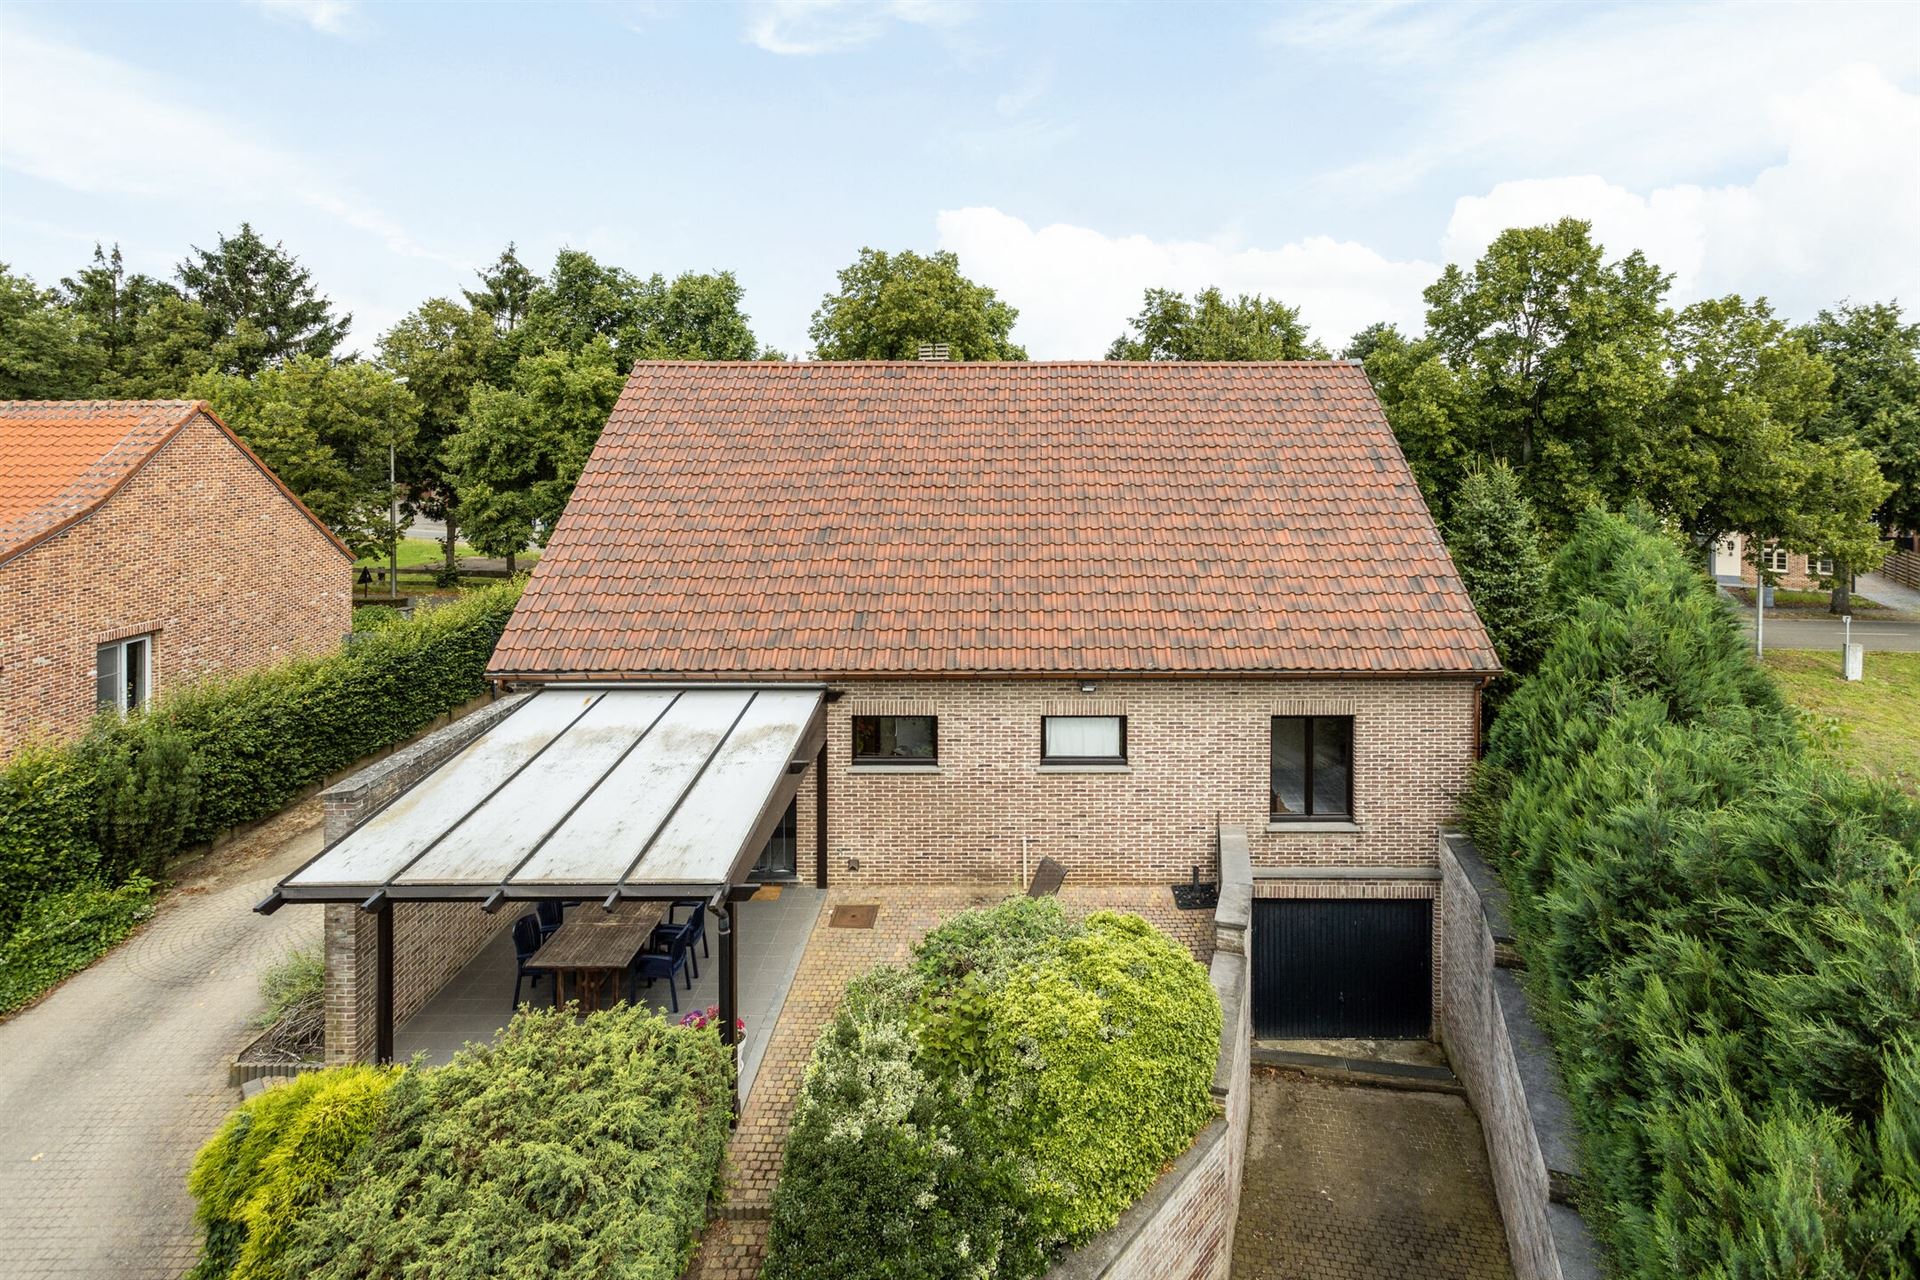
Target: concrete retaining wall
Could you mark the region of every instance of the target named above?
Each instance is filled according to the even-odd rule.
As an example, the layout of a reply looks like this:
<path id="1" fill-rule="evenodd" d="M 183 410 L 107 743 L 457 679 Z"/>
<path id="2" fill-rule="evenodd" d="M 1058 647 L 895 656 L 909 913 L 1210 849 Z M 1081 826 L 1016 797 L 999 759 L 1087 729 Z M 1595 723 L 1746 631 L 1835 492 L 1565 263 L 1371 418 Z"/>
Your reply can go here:
<path id="1" fill-rule="evenodd" d="M 1556 1065 L 1519 982 L 1505 892 L 1469 840 L 1459 835 L 1440 836 L 1441 904 L 1450 925 L 1443 935 L 1446 992 L 1438 1016 L 1441 1040 L 1482 1124 L 1516 1280 L 1600 1280 L 1597 1245 L 1569 1202 L 1578 1180 L 1574 1131 Z"/>
<path id="2" fill-rule="evenodd" d="M 1223 1111 L 1161 1177 L 1150 1192 L 1125 1213 L 1115 1227 L 1060 1261 L 1049 1274 L 1049 1280 L 1225 1280 L 1230 1271 L 1248 1129 L 1251 1022 L 1249 950 L 1253 885 L 1246 832 L 1223 826 L 1219 833 L 1220 897 L 1215 916 L 1215 949 L 1209 973 L 1224 1016 L 1212 1090 Z"/>

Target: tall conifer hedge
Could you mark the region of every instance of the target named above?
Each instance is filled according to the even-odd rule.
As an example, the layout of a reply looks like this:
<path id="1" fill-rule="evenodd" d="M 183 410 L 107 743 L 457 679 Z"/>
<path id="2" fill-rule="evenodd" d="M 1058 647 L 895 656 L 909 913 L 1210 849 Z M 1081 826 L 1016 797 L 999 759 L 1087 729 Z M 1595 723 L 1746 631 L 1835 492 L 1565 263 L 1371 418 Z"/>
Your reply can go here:
<path id="1" fill-rule="evenodd" d="M 1564 1072 L 1583 1140 L 1590 1215 L 1610 1244 L 1617 1273 L 1633 1277 L 1914 1276 L 1920 1253 L 1920 801 L 1811 754 L 1772 681 L 1749 656 L 1741 629 L 1673 543 L 1632 517 L 1588 514 L 1553 564 L 1551 603 L 1564 620 L 1537 672 L 1518 687 L 1495 722 L 1469 811 L 1469 824 L 1510 888 L 1520 950 Z"/>

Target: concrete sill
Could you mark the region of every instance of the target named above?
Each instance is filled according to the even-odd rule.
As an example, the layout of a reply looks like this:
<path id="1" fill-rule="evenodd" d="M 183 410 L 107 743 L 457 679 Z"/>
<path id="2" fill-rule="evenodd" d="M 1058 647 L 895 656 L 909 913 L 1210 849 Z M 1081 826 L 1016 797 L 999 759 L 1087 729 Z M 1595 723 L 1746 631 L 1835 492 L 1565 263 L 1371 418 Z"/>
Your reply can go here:
<path id="1" fill-rule="evenodd" d="M 1043 764 L 1036 767 L 1035 772 L 1039 774 L 1127 774 L 1131 772 L 1130 766 L 1126 764 L 1083 764 L 1079 765 L 1061 764 Z"/>
<path id="2" fill-rule="evenodd" d="M 1308 834 L 1361 834 L 1363 828 L 1355 822 L 1327 821 L 1307 821 L 1305 822 L 1269 822 L 1266 826 L 1267 833 Z"/>
<path id="3" fill-rule="evenodd" d="M 917 777 L 942 774 L 944 770 L 938 765 L 856 765 L 847 766 L 846 772 L 850 775 L 879 776 L 913 776 Z"/>

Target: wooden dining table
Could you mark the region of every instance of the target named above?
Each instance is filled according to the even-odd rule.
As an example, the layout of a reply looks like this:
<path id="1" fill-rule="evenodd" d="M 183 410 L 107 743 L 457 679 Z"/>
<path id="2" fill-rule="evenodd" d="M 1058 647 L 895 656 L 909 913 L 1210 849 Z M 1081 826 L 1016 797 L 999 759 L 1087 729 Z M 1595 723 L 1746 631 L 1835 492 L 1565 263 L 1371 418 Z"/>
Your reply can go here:
<path id="1" fill-rule="evenodd" d="M 610 912 L 591 902 L 572 908 L 564 922 L 526 963 L 526 967 L 553 973 L 557 1003 L 565 1004 L 567 980 L 571 979 L 583 1013 L 597 1010 L 611 989 L 610 1005 L 620 999 L 620 984 L 636 957 L 650 946 L 653 929 L 664 920 L 670 903 L 655 901 L 622 901 Z"/>

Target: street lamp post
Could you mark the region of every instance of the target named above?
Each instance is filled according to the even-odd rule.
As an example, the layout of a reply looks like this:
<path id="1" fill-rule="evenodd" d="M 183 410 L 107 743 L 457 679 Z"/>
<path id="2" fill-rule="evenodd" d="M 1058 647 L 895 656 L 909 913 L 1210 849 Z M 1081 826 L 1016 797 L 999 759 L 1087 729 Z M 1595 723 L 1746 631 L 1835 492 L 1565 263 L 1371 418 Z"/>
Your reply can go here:
<path id="1" fill-rule="evenodd" d="M 389 532 L 390 554 L 390 571 L 389 576 L 390 598 L 397 597 L 397 548 L 398 526 L 398 500 L 395 458 L 395 446 L 389 443 L 390 528 Z"/>

